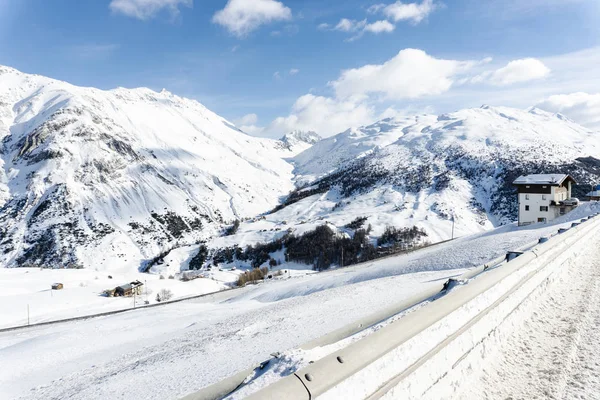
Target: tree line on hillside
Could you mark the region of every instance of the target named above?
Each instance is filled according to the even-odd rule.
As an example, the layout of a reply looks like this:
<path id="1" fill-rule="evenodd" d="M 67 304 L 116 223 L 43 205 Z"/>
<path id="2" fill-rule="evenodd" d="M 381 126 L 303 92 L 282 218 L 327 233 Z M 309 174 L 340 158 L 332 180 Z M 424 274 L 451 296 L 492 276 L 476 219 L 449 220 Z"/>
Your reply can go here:
<path id="1" fill-rule="evenodd" d="M 371 227 L 363 228 L 366 218 L 360 217 L 346 225 L 354 230 L 351 236 L 341 235 L 325 224 L 301 235 L 295 235 L 288 232 L 281 237 L 270 242 L 249 245 L 244 248 L 237 246 L 217 249 L 210 251 L 205 245 L 201 246 L 198 252 L 192 259 L 189 264 L 190 269 L 199 269 L 212 258 L 213 265 L 231 263 L 236 260 L 246 262 L 253 268 L 259 268 L 267 264 L 272 267 L 285 262 L 295 262 L 313 265 L 313 269 L 319 271 L 327 269 L 333 265 L 346 266 L 375 259 L 384 255 L 407 250 L 419 245 L 421 239 L 428 235 L 424 230 L 416 227 L 404 228 L 386 227 L 384 233 L 377 241 L 375 246 L 370 239 Z M 272 258 L 271 254 L 283 250 L 284 260 Z"/>

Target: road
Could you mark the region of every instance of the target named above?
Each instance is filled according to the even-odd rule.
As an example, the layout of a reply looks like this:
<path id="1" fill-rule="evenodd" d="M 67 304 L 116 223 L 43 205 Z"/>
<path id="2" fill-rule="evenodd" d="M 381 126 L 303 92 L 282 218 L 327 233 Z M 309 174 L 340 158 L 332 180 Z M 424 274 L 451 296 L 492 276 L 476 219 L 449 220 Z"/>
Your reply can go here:
<path id="1" fill-rule="evenodd" d="M 600 234 L 596 233 L 594 241 L 577 259 L 564 265 L 564 269 L 548 283 L 547 289 L 541 297 L 524 303 L 505 323 L 508 327 L 501 327 L 481 351 L 482 359 L 472 367 L 470 379 L 462 382 L 459 390 L 449 397 L 453 399 L 590 399 L 600 399 Z"/>

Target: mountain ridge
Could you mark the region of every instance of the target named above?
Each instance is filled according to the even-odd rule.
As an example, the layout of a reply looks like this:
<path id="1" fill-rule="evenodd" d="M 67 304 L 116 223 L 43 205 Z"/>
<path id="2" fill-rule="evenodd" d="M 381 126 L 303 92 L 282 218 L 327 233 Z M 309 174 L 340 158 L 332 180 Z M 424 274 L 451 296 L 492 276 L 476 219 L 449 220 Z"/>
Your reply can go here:
<path id="1" fill-rule="evenodd" d="M 564 116 L 535 109 L 521 110 L 505 107 L 484 106 L 435 116 L 429 115 L 385 119 L 370 125 L 350 129 L 321 141 L 292 159 L 300 186 L 263 220 L 249 220 L 240 226 L 238 236 L 211 239 L 210 246 L 215 249 L 268 243 L 282 236 L 280 231 L 299 236 L 325 225 L 336 234 L 352 238 L 356 231 L 350 228 L 359 220 L 363 227 L 369 226 L 369 237 L 373 243 L 389 228 L 419 229 L 427 233 L 426 240 L 436 242 L 450 239 L 453 235 L 460 236 L 478 233 L 515 221 L 517 216 L 517 199 L 512 183 L 519 175 L 537 173 L 570 173 L 581 184 L 574 188 L 574 196 L 583 196 L 590 183 L 600 181 L 600 134 L 578 125 Z"/>
<path id="2" fill-rule="evenodd" d="M 281 235 L 282 231 L 302 234 L 325 224 L 339 234 L 352 235 L 346 226 L 356 219 L 372 225 L 370 240 L 375 240 L 389 226 L 423 229 L 431 241 L 446 240 L 454 217 L 458 234 L 475 233 L 514 221 L 516 208 L 510 180 L 522 173 L 568 172 L 585 184 L 600 180 L 599 134 L 576 124 L 564 115 L 531 108 L 526 110 L 485 106 L 443 114 L 388 118 L 323 139 L 313 132 L 292 131 L 279 140 L 251 137 L 195 100 L 182 98 L 164 90 L 158 93 L 146 88 L 105 90 L 86 88 L 0 66 L 0 263 L 4 266 L 57 267 L 112 269 L 143 269 L 154 259 L 176 247 L 205 244 L 212 248 L 268 242 Z M 239 219 L 239 231 L 223 238 L 223 228 Z"/>
<path id="3" fill-rule="evenodd" d="M 103 90 L 79 87 L 41 76 L 25 74 L 11 68 L 1 68 L 0 73 L 0 139 L 2 143 L 0 174 L 0 263 L 6 266 L 47 266 L 131 268 L 173 246 L 196 243 L 218 233 L 222 223 L 236 219 L 253 216 L 271 208 L 292 188 L 292 166 L 284 160 L 277 140 L 250 137 L 196 101 L 182 98 L 165 91 L 159 93 L 145 88 Z M 107 257 L 107 247 L 112 255 Z"/>

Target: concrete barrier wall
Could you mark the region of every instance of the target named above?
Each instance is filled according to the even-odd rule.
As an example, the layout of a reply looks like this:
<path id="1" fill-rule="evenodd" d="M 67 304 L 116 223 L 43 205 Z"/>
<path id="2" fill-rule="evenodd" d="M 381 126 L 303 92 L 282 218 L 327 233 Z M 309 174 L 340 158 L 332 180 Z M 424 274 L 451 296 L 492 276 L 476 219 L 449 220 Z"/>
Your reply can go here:
<path id="1" fill-rule="evenodd" d="M 498 299 L 530 277 L 533 262 L 542 256 L 546 262 L 558 256 L 600 224 L 599 218 L 594 218 L 551 238 L 547 242 L 537 245 L 502 267 L 491 270 L 472 282 L 427 305 L 341 350 L 336 352 L 281 380 L 249 397 L 251 400 L 282 398 L 293 400 L 312 399 L 329 391 L 368 366 L 421 333 L 434 326 L 457 310 L 500 283 L 503 293 L 496 293 Z M 410 350 L 410 357 L 405 358 L 404 369 L 408 369 L 440 343 L 434 343 L 429 346 L 419 345 Z M 446 321 L 446 337 L 450 336 L 460 330 L 468 321 Z M 485 304 L 471 304 L 472 312 L 468 316 L 471 320 L 486 310 Z M 368 388 L 356 398 L 365 398 L 377 390 L 376 385 L 370 393 Z M 380 377 L 380 385 L 393 377 Z"/>

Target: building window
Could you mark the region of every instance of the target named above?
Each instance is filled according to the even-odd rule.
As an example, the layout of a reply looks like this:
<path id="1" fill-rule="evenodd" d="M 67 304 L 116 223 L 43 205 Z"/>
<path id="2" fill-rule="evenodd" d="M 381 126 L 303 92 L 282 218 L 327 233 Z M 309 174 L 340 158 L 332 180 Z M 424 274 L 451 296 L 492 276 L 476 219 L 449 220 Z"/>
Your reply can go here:
<path id="1" fill-rule="evenodd" d="M 525 211 L 529 211 L 530 210 L 530 206 L 529 205 L 525 205 Z"/>
<path id="2" fill-rule="evenodd" d="M 529 200 L 530 198 L 529 194 L 526 194 L 525 197 L 526 200 Z"/>
<path id="3" fill-rule="evenodd" d="M 540 212 L 547 212 L 548 210 L 548 206 L 540 206 Z"/>

